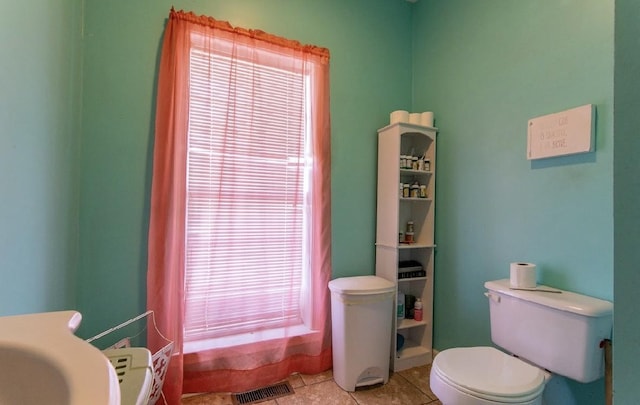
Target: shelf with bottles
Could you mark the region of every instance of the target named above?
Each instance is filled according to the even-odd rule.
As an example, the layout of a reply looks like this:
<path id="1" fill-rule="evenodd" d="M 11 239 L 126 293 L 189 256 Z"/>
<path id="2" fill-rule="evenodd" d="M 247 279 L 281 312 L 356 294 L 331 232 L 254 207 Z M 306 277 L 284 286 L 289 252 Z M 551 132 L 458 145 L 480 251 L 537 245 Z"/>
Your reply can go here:
<path id="1" fill-rule="evenodd" d="M 401 201 L 403 200 L 422 201 L 428 202 L 432 200 L 428 194 L 428 184 L 421 183 L 417 181 L 403 182 L 400 183 L 400 189 L 401 191 L 399 196 Z"/>
<path id="2" fill-rule="evenodd" d="M 401 140 L 399 162 L 399 169 L 402 171 L 406 170 L 419 173 L 422 172 L 427 173 L 432 171 L 433 155 L 433 140 L 428 134 L 407 132 L 401 134 Z"/>
<path id="3" fill-rule="evenodd" d="M 436 187 L 436 139 L 437 129 L 399 123 L 378 129 L 378 158 L 376 246 L 376 274 L 395 283 L 397 296 L 406 295 L 422 299 L 422 319 L 412 319 L 416 312 L 394 317 L 393 330 L 400 337 L 392 343 L 390 368 L 395 372 L 430 363 L 432 351 L 434 254 L 436 248 L 434 235 Z M 421 273 L 408 271 L 400 266 L 400 262 L 412 260 L 420 264 Z M 412 222 L 412 228 L 407 227 Z"/>
<path id="4" fill-rule="evenodd" d="M 409 171 L 402 171 L 401 169 L 400 175 L 399 194 L 400 200 L 428 201 L 432 201 L 432 193 L 434 185 L 434 176 L 431 176 L 431 172 L 425 172 L 421 173 L 413 170 Z"/>
<path id="5" fill-rule="evenodd" d="M 434 246 L 433 234 L 432 230 L 433 226 L 430 220 L 433 216 L 425 207 L 415 207 L 415 209 L 407 209 L 402 212 L 400 216 L 401 218 L 398 224 L 400 227 L 398 230 L 398 248 L 412 249 L 425 248 L 429 248 Z"/>
<path id="6" fill-rule="evenodd" d="M 431 168 L 431 159 L 427 157 L 426 152 L 420 157 L 414 157 L 403 155 L 400 156 L 400 173 L 409 173 L 419 175 L 427 175 L 432 173 Z M 412 160 L 410 159 L 414 159 L 414 163 L 407 164 L 403 162 Z M 417 158 L 417 163 L 415 163 Z"/>
<path id="7" fill-rule="evenodd" d="M 401 167 L 400 171 L 400 175 L 407 175 L 423 177 L 427 177 L 433 174 L 433 171 L 416 170 L 410 169 L 402 169 Z"/>
<path id="8" fill-rule="evenodd" d="M 398 285 L 397 306 L 397 316 L 396 325 L 397 329 L 405 329 L 419 326 L 423 326 L 427 324 L 427 320 L 423 317 L 424 313 L 424 304 L 423 300 L 425 289 L 425 282 L 420 283 L 415 283 Z"/>

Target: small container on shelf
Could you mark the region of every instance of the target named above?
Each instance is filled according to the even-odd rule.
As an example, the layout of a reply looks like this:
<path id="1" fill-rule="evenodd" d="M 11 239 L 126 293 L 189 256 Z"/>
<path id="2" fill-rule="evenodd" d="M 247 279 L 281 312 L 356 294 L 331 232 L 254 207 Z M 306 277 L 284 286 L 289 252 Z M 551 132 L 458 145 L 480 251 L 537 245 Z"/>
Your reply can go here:
<path id="1" fill-rule="evenodd" d="M 408 183 L 404 183 L 403 186 L 403 192 L 402 197 L 405 198 L 409 198 L 410 196 L 410 184 Z"/>
<path id="2" fill-rule="evenodd" d="M 413 198 L 419 198 L 420 194 L 420 185 L 417 184 L 417 182 L 410 186 L 410 197 Z"/>
<path id="3" fill-rule="evenodd" d="M 411 155 L 405 155 L 404 166 L 401 168 L 406 169 L 410 169 L 412 168 L 412 164 L 413 156 Z"/>
<path id="4" fill-rule="evenodd" d="M 406 232 L 405 237 L 405 243 L 406 243 L 410 244 L 415 242 L 414 237 L 414 232 Z"/>
<path id="5" fill-rule="evenodd" d="M 406 225 L 406 232 L 409 233 L 409 232 L 413 234 L 414 230 L 414 222 L 412 221 L 408 221 Z"/>
<path id="6" fill-rule="evenodd" d="M 397 318 L 400 319 L 404 319 L 405 315 L 405 296 L 402 292 L 398 291 L 397 296 Z"/>
<path id="7" fill-rule="evenodd" d="M 419 197 L 422 198 L 427 198 L 427 189 L 426 185 L 420 185 L 420 190 Z"/>
<path id="8" fill-rule="evenodd" d="M 416 297 L 413 295 L 409 294 L 405 294 L 405 318 L 408 319 L 413 319 L 414 317 L 414 306 L 416 301 Z"/>
<path id="9" fill-rule="evenodd" d="M 416 298 L 413 309 L 413 319 L 417 321 L 422 321 L 423 317 L 423 309 L 422 302 L 420 298 Z"/>

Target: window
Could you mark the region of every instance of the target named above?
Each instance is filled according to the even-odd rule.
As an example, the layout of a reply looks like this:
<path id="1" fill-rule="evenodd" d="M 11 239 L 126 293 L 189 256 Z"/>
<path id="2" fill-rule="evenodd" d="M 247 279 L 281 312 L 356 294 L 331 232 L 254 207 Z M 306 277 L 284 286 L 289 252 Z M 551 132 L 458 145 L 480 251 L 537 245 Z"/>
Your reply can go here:
<path id="1" fill-rule="evenodd" d="M 217 390 L 240 392 L 278 381 L 295 372 L 315 374 L 331 367 L 330 295 L 327 287 L 331 276 L 331 147 L 329 50 L 255 30 L 232 26 L 229 22 L 171 8 L 163 39 L 158 78 L 148 244 L 147 307 L 155 312 L 158 330 L 175 344 L 163 390 L 171 403 L 179 402 L 181 393 Z M 148 346 L 156 351 L 165 343 L 149 333 Z"/>
<path id="2" fill-rule="evenodd" d="M 303 69 L 303 64 L 291 56 L 281 55 L 272 50 L 257 49 L 244 45 L 235 45 L 222 39 L 195 38 L 190 55 L 189 118 L 187 152 L 186 257 L 185 286 L 185 341 L 220 338 L 305 323 L 304 311 L 307 306 L 308 277 L 307 242 L 309 164 L 313 162 L 309 146 L 310 88 L 313 75 Z M 263 63 L 257 63 L 244 56 L 260 51 Z"/>

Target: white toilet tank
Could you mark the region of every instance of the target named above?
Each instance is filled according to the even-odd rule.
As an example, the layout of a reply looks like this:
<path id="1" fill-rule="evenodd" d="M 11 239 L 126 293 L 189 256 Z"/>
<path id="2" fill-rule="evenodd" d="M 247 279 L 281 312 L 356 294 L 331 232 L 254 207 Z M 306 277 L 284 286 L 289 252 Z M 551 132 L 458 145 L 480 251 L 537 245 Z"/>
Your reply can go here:
<path id="1" fill-rule="evenodd" d="M 490 304 L 491 338 L 494 343 L 511 353 L 538 366 L 560 375 L 585 383 L 591 382 L 604 376 L 604 351 L 601 341 L 611 338 L 613 304 L 608 301 L 566 291 L 560 293 L 514 290 L 510 289 L 510 279 L 485 282 Z M 544 285 L 538 288 L 551 289 Z"/>

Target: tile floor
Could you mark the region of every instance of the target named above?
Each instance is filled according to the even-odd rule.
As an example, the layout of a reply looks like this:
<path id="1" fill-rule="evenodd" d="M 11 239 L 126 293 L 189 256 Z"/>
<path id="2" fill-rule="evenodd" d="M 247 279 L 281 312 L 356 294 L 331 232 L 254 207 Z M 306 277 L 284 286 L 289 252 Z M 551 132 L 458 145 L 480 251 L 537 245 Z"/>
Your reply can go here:
<path id="1" fill-rule="evenodd" d="M 355 392 L 347 392 L 341 389 L 334 381 L 332 371 L 328 371 L 317 375 L 307 375 L 295 374 L 288 379 L 295 391 L 295 394 L 259 403 L 266 405 L 390 405 L 441 405 L 429 387 L 429 379 L 430 365 L 414 368 L 390 374 L 389 382 L 385 385 L 357 388 Z M 232 405 L 231 395 L 227 393 L 211 393 L 186 396 L 182 399 L 182 405 Z"/>

